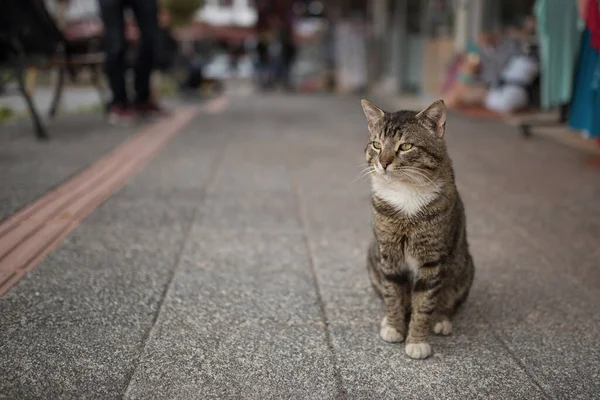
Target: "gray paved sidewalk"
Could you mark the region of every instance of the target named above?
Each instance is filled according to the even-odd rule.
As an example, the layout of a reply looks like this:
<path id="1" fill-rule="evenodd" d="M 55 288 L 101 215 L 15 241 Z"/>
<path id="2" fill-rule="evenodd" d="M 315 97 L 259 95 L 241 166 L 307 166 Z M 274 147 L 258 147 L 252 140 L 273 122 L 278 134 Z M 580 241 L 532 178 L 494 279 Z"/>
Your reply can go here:
<path id="1" fill-rule="evenodd" d="M 320 399 L 341 398 L 531 399 L 536 398 L 595 398 L 600 392 L 600 297 L 599 248 L 600 171 L 587 167 L 579 153 L 540 139 L 524 142 L 510 127 L 450 117 L 447 134 L 467 212 L 471 245 L 478 269 L 472 294 L 457 318 L 452 336 L 432 339 L 435 355 L 424 361 L 409 360 L 402 346 L 382 342 L 377 335 L 382 306 L 371 289 L 363 262 L 370 232 L 368 182 L 354 180 L 363 162 L 365 126 L 358 99 L 321 96 L 271 96 L 234 99 L 229 110 L 217 116 L 201 115 L 123 189 L 103 205 L 55 251 L 0 300 L 0 398 L 124 398 L 133 399 L 276 398 Z"/>
<path id="2" fill-rule="evenodd" d="M 127 129 L 113 127 L 107 124 L 101 113 L 89 113 L 91 114 L 62 115 L 47 123 L 49 133 L 51 137 L 50 141 L 39 141 L 35 138 L 31 121 L 27 120 L 15 121 L 0 125 L 0 221 L 5 219 L 46 192 L 87 167 L 135 133 L 135 128 Z"/>
<path id="3" fill-rule="evenodd" d="M 98 91 L 92 86 L 86 86 L 78 87 L 68 86 L 64 88 L 59 109 L 60 114 L 67 113 L 80 112 L 84 110 L 98 108 L 100 107 L 101 101 Z M 0 95 L 0 107 L 9 107 L 16 115 L 27 115 L 29 110 L 23 97 L 16 87 L 13 87 L 11 91 Z M 34 102 L 39 112 L 45 116 L 50 108 L 54 95 L 54 87 L 38 86 L 34 92 Z"/>

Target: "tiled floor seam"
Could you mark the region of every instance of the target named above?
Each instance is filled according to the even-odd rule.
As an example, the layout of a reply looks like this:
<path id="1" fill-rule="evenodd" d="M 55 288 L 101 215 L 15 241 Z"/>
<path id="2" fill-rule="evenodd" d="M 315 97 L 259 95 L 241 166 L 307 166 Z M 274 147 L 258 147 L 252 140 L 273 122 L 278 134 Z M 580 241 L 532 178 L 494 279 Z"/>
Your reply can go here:
<path id="1" fill-rule="evenodd" d="M 292 173 L 290 173 L 293 196 L 297 216 L 302 227 L 302 235 L 306 251 L 308 255 L 308 260 L 312 279 L 317 299 L 320 314 L 324 324 L 324 329 L 326 344 L 330 353 L 330 358 L 333 365 L 335 379 L 338 392 L 335 399 L 347 399 L 348 395 L 346 391 L 342 377 L 336 352 L 333 343 L 327 315 L 316 271 L 315 260 L 314 254 L 310 242 L 307 223 L 305 218 L 301 199 Z"/>
<path id="2" fill-rule="evenodd" d="M 510 356 L 525 373 L 536 387 L 549 399 L 554 399 L 556 398 L 543 388 L 541 381 L 533 372 L 529 370 L 525 362 L 514 353 L 507 342 L 503 340 L 501 335 L 494 329 L 492 325 L 483 314 L 479 313 L 483 321 L 489 326 L 491 331 L 494 336 Z M 522 228 L 510 221 L 512 225 L 518 228 L 516 232 L 526 240 L 531 242 L 532 240 L 528 234 L 524 233 Z M 503 220 L 501 214 L 496 212 L 491 208 L 486 207 L 491 214 L 498 219 Z M 537 241 L 533 241 L 534 245 L 539 248 L 539 244 Z M 543 260 L 547 263 L 546 259 Z"/>
<path id="3" fill-rule="evenodd" d="M 162 311 L 164 303 L 169 293 L 173 287 L 181 261 L 181 257 L 189 240 L 190 235 L 199 214 L 198 210 L 202 205 L 206 199 L 207 194 L 214 185 L 217 176 L 225 160 L 225 155 L 229 142 L 225 142 L 218 158 L 204 185 L 201 202 L 194 209 L 193 214 L 188 223 L 185 229 L 181 245 L 177 253 L 176 258 L 166 285 L 162 293 L 151 325 L 143 339 L 138 359 L 135 365 L 127 379 L 127 384 L 122 398 L 127 399 L 130 393 L 132 386 L 133 379 L 139 367 L 146 350 L 149 340 L 153 338 L 153 333 Z"/>
<path id="4" fill-rule="evenodd" d="M 517 356 L 512 350 L 506 341 L 504 341 L 499 333 L 495 330 L 491 324 L 484 315 L 478 312 L 479 315 L 484 322 L 488 325 L 490 330 L 492 334 L 518 366 L 527 376 L 530 380 L 541 392 L 547 399 L 551 399 L 556 400 L 556 397 L 550 393 L 542 386 L 541 381 L 533 372 L 528 369 L 524 361 Z"/>
<path id="5" fill-rule="evenodd" d="M 485 204 L 481 204 L 485 209 L 498 220 L 503 222 L 507 226 L 513 226 L 517 234 L 525 241 L 529 243 L 534 247 L 539 250 L 538 254 L 546 266 L 551 266 L 552 264 L 551 260 L 546 257 L 543 244 L 538 241 L 535 237 L 531 236 L 525 227 L 513 221 L 508 219 L 501 213 L 492 207 Z M 590 289 L 584 286 L 579 280 L 568 273 L 561 272 L 560 276 L 573 282 L 585 296 L 592 300 L 598 299 L 598 293 L 594 293 L 594 289 Z M 561 262 L 569 262 L 569 260 L 559 256 Z M 598 292 L 597 288 L 595 292 Z"/>
<path id="6" fill-rule="evenodd" d="M 126 380 L 127 384 L 122 398 L 127 398 L 131 387 L 131 383 L 136 373 L 144 355 L 148 342 L 151 338 L 165 301 L 169 292 L 172 288 L 182 256 L 197 215 L 197 211 L 198 207 L 195 207 L 191 217 L 188 222 L 184 230 L 184 235 L 180 246 L 177 252 L 173 266 L 171 268 L 165 287 L 162 292 L 158 304 L 157 308 L 152 318 L 151 326 L 143 336 L 139 356 L 134 368 L 132 370 Z"/>

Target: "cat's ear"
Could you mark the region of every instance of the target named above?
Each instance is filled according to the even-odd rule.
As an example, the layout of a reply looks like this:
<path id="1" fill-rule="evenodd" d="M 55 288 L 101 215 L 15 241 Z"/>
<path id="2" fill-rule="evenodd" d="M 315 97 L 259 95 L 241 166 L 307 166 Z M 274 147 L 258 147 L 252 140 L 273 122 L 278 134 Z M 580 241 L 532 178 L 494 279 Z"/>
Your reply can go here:
<path id="1" fill-rule="evenodd" d="M 361 104 L 366 117 L 368 121 L 369 126 L 373 126 L 382 119 L 385 113 L 384 111 L 365 99 L 361 99 Z"/>
<path id="2" fill-rule="evenodd" d="M 416 115 L 416 118 L 422 122 L 423 124 L 440 138 L 444 136 L 447 110 L 443 100 L 437 100 L 425 109 Z"/>

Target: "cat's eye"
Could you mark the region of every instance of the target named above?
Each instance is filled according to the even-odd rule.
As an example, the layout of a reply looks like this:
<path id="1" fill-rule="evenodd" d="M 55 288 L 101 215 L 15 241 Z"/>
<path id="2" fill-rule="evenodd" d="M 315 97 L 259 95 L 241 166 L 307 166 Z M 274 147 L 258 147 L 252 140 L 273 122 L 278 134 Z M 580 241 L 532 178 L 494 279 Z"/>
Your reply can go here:
<path id="1" fill-rule="evenodd" d="M 409 143 L 403 143 L 400 147 L 401 150 L 404 151 L 410 150 L 413 146 L 413 144 Z"/>
<path id="2" fill-rule="evenodd" d="M 372 142 L 371 144 L 374 149 L 379 150 L 381 149 L 381 144 L 378 142 Z"/>

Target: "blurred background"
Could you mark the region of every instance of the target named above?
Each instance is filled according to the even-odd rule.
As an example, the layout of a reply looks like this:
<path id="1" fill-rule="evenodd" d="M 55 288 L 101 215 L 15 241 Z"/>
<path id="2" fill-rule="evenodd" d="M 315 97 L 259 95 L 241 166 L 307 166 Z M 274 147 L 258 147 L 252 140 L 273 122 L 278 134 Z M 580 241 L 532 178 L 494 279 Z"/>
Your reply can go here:
<path id="1" fill-rule="evenodd" d="M 529 134 L 529 120 L 554 125 L 567 125 L 587 138 L 600 136 L 598 122 L 587 115 L 598 103 L 591 90 L 594 86 L 597 54 L 594 23 L 597 11 L 596 1 L 475 0 L 377 0 L 369 1 L 301 0 L 161 0 L 159 4 L 160 39 L 153 81 L 154 90 L 162 96 L 204 95 L 222 91 L 227 87 L 242 87 L 246 90 L 283 90 L 301 92 L 370 93 L 401 96 L 410 105 L 418 106 L 442 96 L 448 105 L 473 117 L 507 119 L 514 114 L 525 135 Z M 97 0 L 43 0 L 45 5 L 72 48 L 83 54 L 102 54 L 102 29 Z M 86 69 L 70 84 L 70 94 L 60 107 L 67 110 L 94 108 L 99 99 L 89 82 L 93 76 Z M 27 72 L 27 86 L 42 109 L 50 107 L 52 81 L 57 75 L 54 68 L 32 68 Z M 5 78 L 0 83 L 3 119 L 24 114 L 27 108 L 16 90 L 16 83 Z M 126 18 L 129 59 L 133 62 L 138 34 L 133 16 L 130 12 Z"/>

